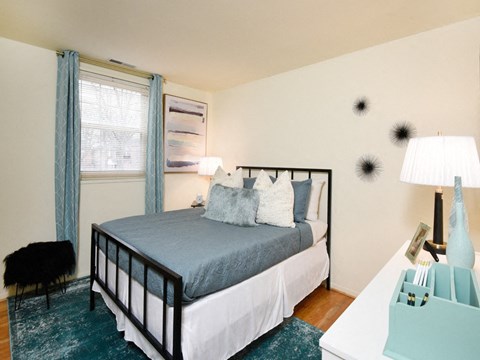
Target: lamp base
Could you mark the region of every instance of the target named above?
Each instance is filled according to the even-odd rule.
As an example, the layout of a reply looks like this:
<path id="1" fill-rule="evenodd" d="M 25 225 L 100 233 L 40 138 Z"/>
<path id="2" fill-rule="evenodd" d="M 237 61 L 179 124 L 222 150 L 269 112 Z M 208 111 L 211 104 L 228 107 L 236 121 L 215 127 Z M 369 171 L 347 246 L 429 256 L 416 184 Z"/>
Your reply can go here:
<path id="1" fill-rule="evenodd" d="M 427 241 L 435 251 L 438 254 L 446 255 L 446 251 L 447 243 L 438 244 L 433 242 L 433 240 L 427 240 Z"/>

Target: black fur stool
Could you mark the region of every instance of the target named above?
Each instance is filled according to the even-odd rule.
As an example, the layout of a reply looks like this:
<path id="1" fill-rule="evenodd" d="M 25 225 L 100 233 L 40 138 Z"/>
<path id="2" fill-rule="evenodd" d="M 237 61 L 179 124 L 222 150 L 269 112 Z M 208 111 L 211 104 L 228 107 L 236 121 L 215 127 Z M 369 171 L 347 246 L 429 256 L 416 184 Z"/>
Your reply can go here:
<path id="1" fill-rule="evenodd" d="M 16 284 L 15 305 L 15 310 L 20 308 L 21 302 L 25 287 L 31 285 L 36 285 L 36 292 L 38 295 L 38 284 L 41 284 L 45 290 L 48 310 L 50 306 L 48 291 L 48 286 L 52 283 L 61 282 L 61 277 L 63 276 L 62 292 L 66 292 L 66 274 L 72 274 L 75 268 L 75 255 L 71 241 L 67 241 L 41 242 L 32 243 L 27 246 L 20 249 L 7 256 L 4 260 L 5 265 L 4 282 L 4 286 L 6 287 Z M 17 306 L 18 289 L 20 285 L 21 289 L 20 299 Z"/>

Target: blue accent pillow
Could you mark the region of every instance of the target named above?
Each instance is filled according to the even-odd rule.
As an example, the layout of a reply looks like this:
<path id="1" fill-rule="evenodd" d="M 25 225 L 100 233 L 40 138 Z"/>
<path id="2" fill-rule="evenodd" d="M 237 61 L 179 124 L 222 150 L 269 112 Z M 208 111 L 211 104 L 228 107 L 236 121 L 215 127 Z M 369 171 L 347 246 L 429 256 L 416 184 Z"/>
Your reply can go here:
<path id="1" fill-rule="evenodd" d="M 257 178 L 255 177 L 251 178 L 243 178 L 244 186 L 244 188 L 251 189 L 253 189 L 254 184 Z M 276 180 L 276 178 L 272 176 L 269 176 L 273 184 Z"/>
<path id="2" fill-rule="evenodd" d="M 291 181 L 294 192 L 294 221 L 300 223 L 305 223 L 308 201 L 311 189 L 312 183 L 312 179 L 308 179 L 303 181 Z"/>
<path id="3" fill-rule="evenodd" d="M 210 194 L 208 207 L 202 216 L 209 219 L 235 225 L 247 227 L 248 226 L 255 226 L 257 225 L 255 221 L 259 204 L 259 196 L 258 191 L 254 189 L 236 188 L 231 188 L 217 184 L 212 187 Z"/>
<path id="4" fill-rule="evenodd" d="M 244 188 L 249 189 L 253 189 L 253 186 L 256 180 L 256 177 L 252 177 L 254 178 L 243 178 Z"/>

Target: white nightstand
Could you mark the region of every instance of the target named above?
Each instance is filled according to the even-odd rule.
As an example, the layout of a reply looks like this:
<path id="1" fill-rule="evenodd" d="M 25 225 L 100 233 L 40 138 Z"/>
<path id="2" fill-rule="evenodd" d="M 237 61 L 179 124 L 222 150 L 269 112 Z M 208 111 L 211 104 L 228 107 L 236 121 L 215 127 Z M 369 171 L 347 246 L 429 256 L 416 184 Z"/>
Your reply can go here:
<path id="1" fill-rule="evenodd" d="M 349 307 L 320 339 L 320 345 L 322 349 L 322 360 L 337 359 L 360 360 L 389 359 L 382 354 L 388 336 L 389 304 L 402 269 L 415 268 L 404 255 L 410 241 L 407 241 L 390 260 L 367 286 Z M 477 280 L 480 279 L 480 253 L 476 253 L 475 271 Z M 433 260 L 428 252 L 422 251 L 419 257 Z M 446 255 L 439 255 L 440 262 L 446 263 Z"/>

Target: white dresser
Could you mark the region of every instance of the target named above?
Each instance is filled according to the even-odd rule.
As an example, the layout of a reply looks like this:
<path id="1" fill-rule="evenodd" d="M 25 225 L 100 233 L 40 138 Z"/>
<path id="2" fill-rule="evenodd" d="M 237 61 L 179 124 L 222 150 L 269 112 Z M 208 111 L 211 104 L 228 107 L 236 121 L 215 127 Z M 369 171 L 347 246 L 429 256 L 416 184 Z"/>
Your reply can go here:
<path id="1" fill-rule="evenodd" d="M 320 345 L 322 349 L 322 360 L 336 359 L 359 360 L 389 359 L 382 354 L 388 336 L 389 304 L 402 269 L 415 268 L 404 255 L 410 242 L 408 240 L 390 260 L 367 286 L 349 307 L 320 339 Z M 476 253 L 475 270 L 477 281 L 480 277 L 480 253 Z M 433 260 L 430 254 L 422 250 L 418 258 Z M 440 262 L 446 263 L 445 255 L 439 255 Z"/>

